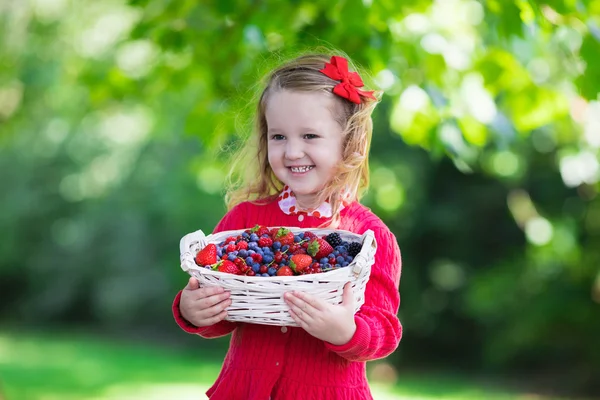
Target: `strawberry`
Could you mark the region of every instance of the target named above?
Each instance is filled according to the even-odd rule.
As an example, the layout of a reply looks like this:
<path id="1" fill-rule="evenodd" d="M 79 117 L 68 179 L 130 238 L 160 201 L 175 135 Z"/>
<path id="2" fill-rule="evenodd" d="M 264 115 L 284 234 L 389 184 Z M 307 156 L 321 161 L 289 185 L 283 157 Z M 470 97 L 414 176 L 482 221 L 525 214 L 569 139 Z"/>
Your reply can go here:
<path id="1" fill-rule="evenodd" d="M 224 260 L 220 262 L 219 262 L 213 269 L 218 271 L 221 272 L 233 274 L 240 274 L 240 271 L 238 267 L 232 262 L 228 260 Z"/>
<path id="2" fill-rule="evenodd" d="M 278 269 L 276 275 L 279 276 L 292 276 L 293 274 L 293 273 L 292 269 L 288 266 L 282 266 L 282 267 Z"/>
<path id="3" fill-rule="evenodd" d="M 198 252 L 195 259 L 196 264 L 200 266 L 205 266 L 215 264 L 217 261 L 217 248 L 215 244 L 209 244 Z"/>
<path id="4" fill-rule="evenodd" d="M 311 241 L 309 245 L 307 250 L 309 254 L 318 260 L 331 254 L 334 250 L 329 243 L 325 240 L 321 238 L 316 238 Z"/>
<path id="5" fill-rule="evenodd" d="M 298 254 L 291 257 L 289 265 L 294 272 L 299 273 L 303 271 L 313 263 L 312 257 L 308 255 L 304 254 Z"/>
<path id="6" fill-rule="evenodd" d="M 294 242 L 294 237 L 293 233 L 289 230 L 285 228 L 279 228 L 278 232 L 277 233 L 274 238 L 272 239 L 280 242 L 282 246 L 287 245 L 292 245 Z"/>
<path id="7" fill-rule="evenodd" d="M 273 242 L 274 241 L 270 238 L 268 237 L 261 237 L 258 242 L 258 245 L 261 247 L 268 247 L 272 246 Z"/>
<path id="8" fill-rule="evenodd" d="M 255 233 L 260 237 L 265 234 L 269 234 L 269 230 L 267 227 L 256 224 L 250 231 L 250 233 Z"/>

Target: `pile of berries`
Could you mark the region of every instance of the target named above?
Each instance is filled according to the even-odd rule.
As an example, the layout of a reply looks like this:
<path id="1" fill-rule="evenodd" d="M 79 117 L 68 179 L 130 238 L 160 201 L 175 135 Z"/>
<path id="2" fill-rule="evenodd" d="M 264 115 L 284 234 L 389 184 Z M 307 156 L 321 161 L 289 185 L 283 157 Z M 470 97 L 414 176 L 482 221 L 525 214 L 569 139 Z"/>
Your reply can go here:
<path id="1" fill-rule="evenodd" d="M 237 236 L 231 236 L 219 244 L 209 244 L 196 254 L 195 261 L 197 265 L 217 271 L 239 275 L 256 276 L 287 276 L 311 274 L 324 272 L 348 266 L 363 247 L 361 243 L 344 241 L 337 232 L 320 237 L 309 231 L 294 234 L 290 230 L 283 227 L 269 229 L 263 226 L 257 225 L 253 228 L 246 230 Z"/>

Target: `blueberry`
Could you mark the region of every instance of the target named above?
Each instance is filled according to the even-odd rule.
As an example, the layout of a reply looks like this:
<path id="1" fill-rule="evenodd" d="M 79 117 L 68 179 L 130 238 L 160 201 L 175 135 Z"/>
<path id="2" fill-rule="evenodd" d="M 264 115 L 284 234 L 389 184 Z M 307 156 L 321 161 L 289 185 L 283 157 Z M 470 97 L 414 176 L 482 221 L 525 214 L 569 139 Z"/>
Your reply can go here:
<path id="1" fill-rule="evenodd" d="M 233 251 L 228 254 L 236 256 L 238 255 L 238 251 Z"/>
<path id="2" fill-rule="evenodd" d="M 281 243 L 279 241 L 275 241 L 272 246 L 274 250 L 278 250 L 281 249 Z"/>
<path id="3" fill-rule="evenodd" d="M 353 261 L 353 257 L 348 255 L 348 256 L 345 257 L 345 260 L 350 263 L 351 262 Z"/>
<path id="4" fill-rule="evenodd" d="M 270 237 L 269 234 L 263 234 L 262 233 L 261 238 L 269 238 Z"/>
<path id="5" fill-rule="evenodd" d="M 345 261 L 344 257 L 340 256 L 339 255 L 336 259 L 337 263 L 342 264 L 344 261 L 345 263 Z"/>
<path id="6" fill-rule="evenodd" d="M 297 243 L 301 241 L 301 239 L 299 235 L 295 235 L 294 238 L 294 242 Z"/>
<path id="7" fill-rule="evenodd" d="M 300 239 L 304 239 L 304 232 L 302 232 L 298 234 L 298 236 Z"/>
<path id="8" fill-rule="evenodd" d="M 336 250 L 332 253 L 336 256 L 336 257 L 340 255 L 340 252 Z"/>
<path id="9" fill-rule="evenodd" d="M 350 264 L 349 263 L 345 261 L 341 264 L 343 266 L 341 267 L 346 267 Z"/>
<path id="10" fill-rule="evenodd" d="M 251 268 L 255 273 L 258 273 L 260 269 L 260 266 L 257 264 L 253 264 L 252 263 Z"/>
<path id="11" fill-rule="evenodd" d="M 223 251 L 220 247 L 217 252 L 218 258 L 221 258 L 223 254 Z"/>
<path id="12" fill-rule="evenodd" d="M 236 256 L 232 254 L 231 254 L 228 255 L 228 260 L 233 262 L 234 260 L 235 262 Z"/>
<path id="13" fill-rule="evenodd" d="M 327 258 L 323 258 L 318 261 L 322 264 L 326 264 L 328 261 L 328 259 Z"/>
<path id="14" fill-rule="evenodd" d="M 246 238 L 246 239 L 250 237 L 250 234 L 246 233 L 248 232 L 243 232 L 241 236 L 244 238 Z"/>
<path id="15" fill-rule="evenodd" d="M 264 255 L 263 258 L 263 262 L 268 264 L 269 263 L 273 261 L 273 257 L 270 255 Z"/>
<path id="16" fill-rule="evenodd" d="M 238 252 L 238 256 L 243 257 L 241 258 L 246 258 L 248 255 L 248 251 L 243 249 Z"/>
<path id="17" fill-rule="evenodd" d="M 324 263 L 323 266 L 324 269 L 330 269 L 332 267 L 330 263 L 329 265 L 328 261 L 327 263 Z"/>
<path id="18" fill-rule="evenodd" d="M 272 276 L 276 274 L 277 270 L 275 268 L 271 267 L 268 270 L 268 274 Z"/>
<path id="19" fill-rule="evenodd" d="M 264 273 L 260 275 L 264 277 L 268 277 L 271 276 L 267 273 Z"/>
<path id="20" fill-rule="evenodd" d="M 250 236 L 250 240 L 253 242 L 257 242 L 259 239 L 258 235 L 255 234 L 257 233 L 252 233 Z"/>
<path id="21" fill-rule="evenodd" d="M 250 255 L 257 253 L 253 250 L 251 249 L 247 251 L 249 256 Z"/>
<path id="22" fill-rule="evenodd" d="M 253 271 L 255 268 L 260 269 L 260 265 L 261 264 L 254 262 L 251 267 L 252 267 Z"/>
<path id="23" fill-rule="evenodd" d="M 289 249 L 289 245 L 285 245 L 280 249 L 285 252 L 286 251 Z"/>
<path id="24" fill-rule="evenodd" d="M 341 268 L 341 265 L 339 264 L 335 264 L 335 268 Z"/>

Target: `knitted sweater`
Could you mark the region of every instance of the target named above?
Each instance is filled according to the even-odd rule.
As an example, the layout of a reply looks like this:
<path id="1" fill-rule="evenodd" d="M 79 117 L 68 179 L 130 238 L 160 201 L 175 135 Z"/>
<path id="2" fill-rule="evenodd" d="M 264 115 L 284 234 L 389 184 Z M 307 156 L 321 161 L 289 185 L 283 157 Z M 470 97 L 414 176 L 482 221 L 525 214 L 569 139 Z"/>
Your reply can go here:
<path id="1" fill-rule="evenodd" d="M 223 363 L 222 369 L 215 383 L 206 393 L 211 400 L 261 400 L 274 399 L 333 400 L 337 399 L 350 400 L 372 399 L 366 376 L 366 361 L 387 357 L 396 349 L 402 336 L 402 327 L 397 317 L 400 299 L 399 284 L 401 269 L 400 251 L 395 237 L 380 219 L 367 208 L 355 202 L 342 210 L 339 228 L 360 234 L 369 229 L 373 230 L 377 245 L 375 260 L 365 292 L 365 303 L 355 315 L 356 332 L 347 344 L 337 346 L 315 338 L 299 327 L 283 327 L 222 321 L 209 327 L 196 327 L 182 317 L 179 308 L 181 292 L 178 293 L 173 304 L 173 312 L 178 325 L 185 331 L 206 338 L 215 338 L 232 333 L 228 352 Z M 269 226 L 294 226 L 302 228 L 314 228 L 323 223 L 324 219 L 307 216 L 288 215 L 282 212 L 276 200 L 264 205 L 257 205 L 247 202 L 238 205 L 228 212 L 216 227 L 214 232 L 248 228 L 257 224 Z"/>

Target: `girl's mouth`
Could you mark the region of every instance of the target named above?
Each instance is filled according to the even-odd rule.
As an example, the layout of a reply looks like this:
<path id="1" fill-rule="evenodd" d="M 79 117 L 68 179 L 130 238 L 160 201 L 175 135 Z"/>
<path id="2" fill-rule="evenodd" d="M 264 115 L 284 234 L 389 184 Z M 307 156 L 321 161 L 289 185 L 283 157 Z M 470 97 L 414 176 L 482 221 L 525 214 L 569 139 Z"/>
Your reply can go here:
<path id="1" fill-rule="evenodd" d="M 305 173 L 313 169 L 315 167 L 313 166 L 300 166 L 296 167 L 289 167 L 292 173 L 300 174 Z"/>

